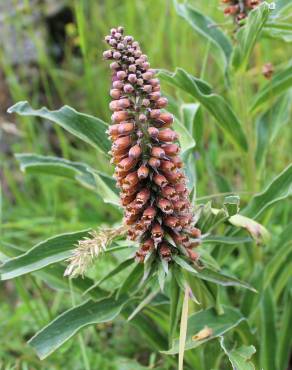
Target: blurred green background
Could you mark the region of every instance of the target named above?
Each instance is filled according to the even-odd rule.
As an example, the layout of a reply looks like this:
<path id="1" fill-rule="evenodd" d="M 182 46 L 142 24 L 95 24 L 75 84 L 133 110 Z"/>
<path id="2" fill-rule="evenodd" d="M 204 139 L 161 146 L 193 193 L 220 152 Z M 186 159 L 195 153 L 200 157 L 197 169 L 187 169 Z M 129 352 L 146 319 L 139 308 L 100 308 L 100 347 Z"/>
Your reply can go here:
<path id="1" fill-rule="evenodd" d="M 87 162 L 94 167 L 96 162 L 104 172 L 111 173 L 107 160 L 60 128 L 36 119 L 11 116 L 6 113 L 8 107 L 20 100 L 27 100 L 36 108 L 44 105 L 53 110 L 67 104 L 82 112 L 96 115 L 109 123 L 108 95 L 110 79 L 109 67 L 102 59 L 102 51 L 106 48 L 103 39 L 112 26 L 123 25 L 126 33 L 132 35 L 139 40 L 153 67 L 173 71 L 177 66 L 182 67 L 195 76 L 203 78 L 211 84 L 216 91 L 228 97 L 229 92 L 222 75 L 210 50 L 211 46 L 190 28 L 188 24 L 177 15 L 170 0 L 74 0 L 67 1 L 7 0 L 0 3 L 0 116 L 1 226 L 1 250 L 11 256 L 29 248 L 40 240 L 57 233 L 119 222 L 121 214 L 110 205 L 106 205 L 94 195 L 72 183 L 48 176 L 23 176 L 14 157 L 14 153 L 31 152 L 46 155 L 60 155 L 67 159 Z M 60 351 L 41 363 L 25 342 L 39 328 L 71 304 L 66 288 L 53 294 L 51 288 L 40 280 L 27 276 L 12 282 L 0 283 L 0 369 L 84 369 L 84 339 L 69 341 Z M 223 193 L 233 191 L 239 193 L 244 203 L 253 193 L 247 186 L 239 165 L 240 156 L 221 135 L 208 115 L 202 114 L 203 127 L 197 147 L 197 197 L 207 197 L 211 194 Z M 115 369 L 115 363 L 121 363 L 121 357 L 137 358 L 147 363 L 155 362 L 155 356 L 149 354 L 137 332 L 130 326 L 118 322 L 115 326 L 100 326 L 85 331 L 86 350 L 92 369 Z M 251 94 L 265 83 L 261 68 L 269 61 L 279 67 L 292 58 L 292 48 L 281 41 L 273 41 L 273 48 L 268 38 L 255 47 L 251 68 L 247 71 L 252 81 Z M 257 192 L 287 165 L 291 156 L 292 131 L 287 124 L 268 152 L 265 163 L 259 174 L 255 174 Z M 194 0 L 189 2 L 212 18 L 232 36 L 232 21 L 224 17 L 222 8 L 217 0 L 202 1 Z M 285 226 L 290 216 L 288 203 L 275 208 L 270 229 L 276 232 L 281 222 Z M 164 90 L 167 94 L 185 102 L 191 103 L 192 99 L 163 85 Z M 113 262 L 109 256 L 99 266 L 106 271 Z M 239 97 L 233 97 L 239 110 L 244 108 Z M 270 212 L 266 217 L 272 219 Z"/>

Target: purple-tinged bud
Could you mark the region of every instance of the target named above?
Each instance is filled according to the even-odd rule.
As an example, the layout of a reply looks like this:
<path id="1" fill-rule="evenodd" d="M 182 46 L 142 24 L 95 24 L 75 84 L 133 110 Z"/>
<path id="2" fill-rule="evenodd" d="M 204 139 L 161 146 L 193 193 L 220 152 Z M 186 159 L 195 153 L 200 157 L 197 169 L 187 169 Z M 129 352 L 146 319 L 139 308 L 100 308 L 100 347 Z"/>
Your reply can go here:
<path id="1" fill-rule="evenodd" d="M 149 174 L 149 168 L 147 166 L 143 165 L 141 165 L 138 170 L 137 173 L 139 179 L 141 180 L 147 178 Z"/>
<path id="2" fill-rule="evenodd" d="M 155 174 L 153 178 L 153 180 L 155 183 L 157 185 L 162 188 L 164 188 L 168 183 L 167 179 L 162 175 L 160 174 Z"/>
<path id="3" fill-rule="evenodd" d="M 148 131 L 149 135 L 153 138 L 157 138 L 158 134 L 159 134 L 159 130 L 157 128 L 153 127 L 149 127 L 147 131 Z"/>
<path id="4" fill-rule="evenodd" d="M 117 48 L 119 50 L 123 50 L 125 46 L 124 45 L 123 43 L 118 43 Z"/>
<path id="5" fill-rule="evenodd" d="M 112 116 L 112 118 L 111 116 L 113 122 L 118 123 L 124 121 L 128 118 L 128 112 L 126 111 L 117 111 L 119 112 L 114 112 Z"/>
<path id="6" fill-rule="evenodd" d="M 117 60 L 121 58 L 121 53 L 116 51 L 116 52 L 113 53 L 113 58 Z"/>
<path id="7" fill-rule="evenodd" d="M 160 166 L 160 162 L 161 163 L 159 159 L 154 157 L 151 157 L 148 161 L 148 163 L 152 168 L 156 169 Z"/>
<path id="8" fill-rule="evenodd" d="M 133 146 L 129 151 L 129 157 L 132 158 L 138 159 L 141 155 L 142 154 L 142 150 L 140 146 L 137 144 Z"/>
<path id="9" fill-rule="evenodd" d="M 129 94 L 133 92 L 134 91 L 134 87 L 130 84 L 126 84 L 123 89 L 125 93 Z"/>
<path id="10" fill-rule="evenodd" d="M 153 80 L 152 78 L 149 82 L 152 86 L 156 86 L 159 85 L 159 79 L 155 78 Z"/>
<path id="11" fill-rule="evenodd" d="M 173 208 L 172 203 L 168 200 L 164 198 L 160 198 L 157 203 L 158 207 L 165 213 L 168 214 L 172 214 L 173 212 Z"/>
<path id="12" fill-rule="evenodd" d="M 119 68 L 120 67 L 119 63 L 115 62 L 114 62 L 110 64 L 110 68 L 113 70 L 115 70 Z"/>
<path id="13" fill-rule="evenodd" d="M 132 64 L 135 62 L 135 58 L 133 57 L 128 57 L 128 62 Z"/>
<path id="14" fill-rule="evenodd" d="M 135 64 L 138 66 L 142 67 L 142 66 L 144 62 L 141 58 L 137 58 L 139 59 L 136 59 Z"/>
<path id="15" fill-rule="evenodd" d="M 108 35 L 104 37 L 106 38 L 104 39 L 107 43 L 111 40 L 111 36 Z"/>
<path id="16" fill-rule="evenodd" d="M 113 82 L 113 88 L 116 89 L 122 89 L 124 85 L 122 81 L 118 80 L 117 80 Z"/>
<path id="17" fill-rule="evenodd" d="M 124 33 L 124 28 L 121 26 L 120 25 L 117 29 L 118 32 L 122 34 Z"/>
<path id="18" fill-rule="evenodd" d="M 134 55 L 136 58 L 140 58 L 141 54 L 142 54 L 140 50 L 136 50 L 134 53 Z"/>
<path id="19" fill-rule="evenodd" d="M 148 70 L 150 68 L 150 64 L 148 62 L 144 62 L 142 65 L 142 66 L 144 70 Z"/>
<path id="20" fill-rule="evenodd" d="M 124 80 L 125 79 L 127 75 L 125 71 L 118 71 L 117 74 L 117 78 L 120 80 Z"/>
<path id="21" fill-rule="evenodd" d="M 115 35 L 116 31 L 117 32 L 116 28 L 112 28 L 110 31 L 111 35 Z"/>
<path id="22" fill-rule="evenodd" d="M 161 97 L 161 93 L 159 91 L 157 92 L 153 92 L 150 94 L 149 95 L 150 100 L 157 101 L 159 101 L 157 100 Z"/>
<path id="23" fill-rule="evenodd" d="M 109 59 L 112 58 L 112 54 L 111 50 L 108 50 L 103 52 L 103 56 L 105 59 Z"/>
<path id="24" fill-rule="evenodd" d="M 150 80 L 153 76 L 151 72 L 144 72 L 146 73 L 142 73 L 144 74 L 142 75 L 144 80 Z"/>
<path id="25" fill-rule="evenodd" d="M 124 37 L 124 41 L 128 43 L 132 42 L 133 41 L 133 37 L 132 36 L 128 36 L 128 35 Z"/>
<path id="26" fill-rule="evenodd" d="M 139 47 L 139 43 L 136 41 L 135 41 L 132 43 L 133 47 L 138 48 Z"/>
<path id="27" fill-rule="evenodd" d="M 115 38 L 118 39 L 120 39 L 122 35 L 120 34 L 122 33 L 116 32 L 115 34 Z"/>
<path id="28" fill-rule="evenodd" d="M 168 103 L 168 99 L 165 97 L 161 97 L 156 101 L 156 105 L 158 108 L 162 108 L 166 107 Z"/>
<path id="29" fill-rule="evenodd" d="M 119 99 L 121 95 L 121 93 L 119 89 L 111 89 L 110 92 L 110 96 L 114 99 Z"/>
<path id="30" fill-rule="evenodd" d="M 129 71 L 134 73 L 135 71 L 136 73 L 136 67 L 133 63 L 131 66 L 130 64 L 128 68 L 129 70 Z"/>
<path id="31" fill-rule="evenodd" d="M 152 91 L 152 86 L 150 85 L 144 85 L 143 87 L 143 91 L 145 91 L 147 93 L 151 93 Z"/>
<path id="32" fill-rule="evenodd" d="M 142 114 L 139 115 L 139 121 L 142 122 L 146 122 L 147 120 L 147 116 L 146 115 L 142 113 Z"/>
<path id="33" fill-rule="evenodd" d="M 109 44 L 113 47 L 115 47 L 117 44 L 116 40 L 112 39 L 109 41 Z"/>
<path id="34" fill-rule="evenodd" d="M 137 80 L 137 78 L 135 74 L 129 74 L 128 79 L 129 82 L 133 84 L 135 84 Z"/>
<path id="35" fill-rule="evenodd" d="M 143 79 L 139 78 L 137 79 L 137 83 L 139 86 L 143 86 L 144 82 Z"/>
<path id="36" fill-rule="evenodd" d="M 151 154 L 152 156 L 160 159 L 165 157 L 165 152 L 162 148 L 158 147 L 152 147 L 151 152 Z"/>
<path id="37" fill-rule="evenodd" d="M 150 117 L 154 119 L 159 118 L 161 114 L 161 111 L 158 109 L 154 109 L 150 111 Z"/>
<path id="38" fill-rule="evenodd" d="M 150 100 L 148 99 L 143 99 L 142 102 L 142 106 L 147 107 L 150 105 Z"/>

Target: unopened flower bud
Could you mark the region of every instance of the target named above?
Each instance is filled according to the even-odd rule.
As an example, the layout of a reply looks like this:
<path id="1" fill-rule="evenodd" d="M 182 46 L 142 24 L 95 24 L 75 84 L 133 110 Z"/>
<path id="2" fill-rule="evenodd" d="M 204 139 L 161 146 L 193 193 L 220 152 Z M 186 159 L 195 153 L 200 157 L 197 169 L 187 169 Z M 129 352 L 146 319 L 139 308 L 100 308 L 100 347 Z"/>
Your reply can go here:
<path id="1" fill-rule="evenodd" d="M 115 70 L 119 68 L 120 67 L 118 62 L 114 62 L 110 64 L 110 68 L 113 70 Z"/>
<path id="2" fill-rule="evenodd" d="M 148 163 L 152 168 L 156 168 L 155 169 L 159 167 L 161 162 L 160 161 L 160 160 L 154 157 L 150 157 L 149 161 L 148 159 Z"/>
<path id="3" fill-rule="evenodd" d="M 153 157 L 160 158 L 164 158 L 165 156 L 165 152 L 162 148 L 158 147 L 152 147 L 151 154 Z"/>
<path id="4" fill-rule="evenodd" d="M 134 158 L 138 159 L 141 155 L 142 154 L 142 150 L 140 146 L 136 144 L 136 145 L 132 147 L 129 151 L 129 156 L 130 158 Z"/>
<path id="5" fill-rule="evenodd" d="M 168 183 L 167 179 L 163 175 L 159 174 L 155 174 L 153 177 L 153 182 L 154 180 L 155 184 L 162 188 L 166 186 Z"/>
<path id="6" fill-rule="evenodd" d="M 172 204 L 169 200 L 164 198 L 160 198 L 157 204 L 160 209 L 166 214 L 172 214 L 173 212 L 173 208 Z"/>
<path id="7" fill-rule="evenodd" d="M 161 93 L 159 91 L 157 92 L 153 92 L 150 94 L 149 95 L 150 100 L 155 101 L 159 101 L 157 100 L 161 97 Z"/>
<path id="8" fill-rule="evenodd" d="M 160 109 L 152 109 L 150 112 L 150 117 L 154 119 L 159 118 L 161 114 L 161 113 Z"/>
<path id="9" fill-rule="evenodd" d="M 113 58 L 117 60 L 121 58 L 121 53 L 119 52 L 114 52 L 113 54 Z"/>
<path id="10" fill-rule="evenodd" d="M 158 139 L 162 141 L 169 142 L 176 140 L 178 137 L 177 133 L 174 131 L 168 128 L 165 129 L 160 131 L 158 135 Z"/>
<path id="11" fill-rule="evenodd" d="M 156 102 L 156 106 L 159 108 L 163 108 L 167 106 L 168 102 L 168 99 L 165 97 L 160 97 Z"/>
<path id="12" fill-rule="evenodd" d="M 135 74 L 129 74 L 128 79 L 129 82 L 133 84 L 135 84 L 137 80 L 137 78 Z"/>
<path id="13" fill-rule="evenodd" d="M 125 71 L 118 71 L 117 74 L 117 78 L 120 80 L 124 80 L 125 79 L 127 75 Z"/>
<path id="14" fill-rule="evenodd" d="M 103 52 L 103 56 L 105 59 L 109 59 L 112 58 L 112 54 L 111 50 L 108 50 Z"/>
<path id="15" fill-rule="evenodd" d="M 180 149 L 178 145 L 176 144 L 165 144 L 167 145 L 163 145 L 162 147 L 166 155 L 172 156 L 177 154 L 178 153 Z"/>
<path id="16" fill-rule="evenodd" d="M 147 120 L 147 116 L 144 114 L 140 114 L 139 117 L 139 121 L 142 122 L 146 122 Z"/>
<path id="17" fill-rule="evenodd" d="M 148 99 L 143 99 L 142 102 L 142 106 L 147 107 L 150 105 L 150 100 Z"/>
<path id="18" fill-rule="evenodd" d="M 128 70 L 129 68 L 129 71 L 133 73 L 136 72 L 136 67 L 133 63 L 133 65 L 129 65 Z"/>
<path id="19" fill-rule="evenodd" d="M 134 87 L 130 84 L 126 84 L 123 89 L 125 93 L 129 94 L 133 92 L 134 91 Z"/>
<path id="20" fill-rule="evenodd" d="M 127 111 L 116 111 L 118 112 L 114 112 L 112 116 L 112 121 L 118 123 L 126 120 L 129 116 Z"/>
<path id="21" fill-rule="evenodd" d="M 124 85 L 122 81 L 118 80 L 117 80 L 113 82 L 113 88 L 116 89 L 122 89 Z"/>
<path id="22" fill-rule="evenodd" d="M 169 124 L 173 123 L 173 115 L 169 113 L 166 112 L 164 113 L 165 112 L 161 113 L 159 117 L 158 118 L 159 120 L 165 122 L 163 123 Z"/>
<path id="23" fill-rule="evenodd" d="M 149 168 L 147 166 L 143 165 L 141 166 L 140 166 L 137 172 L 138 176 L 139 179 L 141 180 L 147 178 L 149 174 Z"/>
<path id="24" fill-rule="evenodd" d="M 119 89 L 111 89 L 110 92 L 110 96 L 114 99 L 119 99 L 121 95 L 121 93 Z"/>
<path id="25" fill-rule="evenodd" d="M 130 158 L 128 157 L 122 160 L 121 161 L 118 165 L 118 167 L 122 170 L 126 171 L 131 169 L 136 164 L 136 160 L 134 158 Z"/>
<path id="26" fill-rule="evenodd" d="M 159 130 L 157 128 L 153 127 L 149 127 L 147 131 L 148 131 L 149 135 L 153 138 L 157 138 L 157 137 L 159 134 Z"/>
<path id="27" fill-rule="evenodd" d="M 143 91 L 147 93 L 151 93 L 152 91 L 152 86 L 150 85 L 144 85 L 143 87 Z"/>

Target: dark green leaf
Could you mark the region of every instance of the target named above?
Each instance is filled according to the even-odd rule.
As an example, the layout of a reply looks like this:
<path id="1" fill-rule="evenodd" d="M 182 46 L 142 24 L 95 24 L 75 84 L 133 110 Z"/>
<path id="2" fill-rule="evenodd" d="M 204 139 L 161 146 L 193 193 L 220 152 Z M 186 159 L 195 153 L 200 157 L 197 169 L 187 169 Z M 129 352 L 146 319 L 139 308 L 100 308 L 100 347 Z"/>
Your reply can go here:
<path id="1" fill-rule="evenodd" d="M 291 195 L 292 191 L 292 164 L 285 168 L 283 172 L 278 175 L 266 188 L 263 192 L 258 194 L 254 196 L 247 206 L 242 212 L 243 215 L 252 217 L 257 218 L 267 209 L 276 203 L 287 198 Z"/>
<path id="2" fill-rule="evenodd" d="M 68 106 L 64 106 L 58 110 L 51 111 L 44 107 L 40 109 L 36 110 L 31 107 L 28 102 L 22 101 L 17 103 L 8 109 L 8 113 L 16 113 L 25 116 L 35 116 L 47 119 L 59 125 L 72 134 L 96 148 L 101 150 L 102 152 L 107 153 L 110 149 L 110 143 L 107 137 L 106 132 L 108 125 L 103 121 L 95 117 L 86 114 L 80 113 Z"/>
<path id="3" fill-rule="evenodd" d="M 266 21 L 267 21 L 269 14 L 269 5 L 265 2 L 253 10 L 249 14 L 246 24 L 240 28 L 236 35 L 237 45 L 234 50 L 232 57 L 232 64 L 235 69 L 245 70 L 249 61 L 251 54 L 256 42 L 258 39 Z"/>
<path id="4" fill-rule="evenodd" d="M 255 366 L 254 365 L 250 360 L 252 356 L 256 351 L 256 350 L 254 346 L 243 346 L 237 349 L 227 350 L 224 341 L 224 337 L 220 337 L 220 343 L 222 348 L 228 357 L 231 364 L 233 370 L 255 370 Z"/>
<path id="5" fill-rule="evenodd" d="M 277 22 L 270 22 L 265 25 L 265 26 L 263 30 L 263 36 L 281 40 L 285 42 L 292 42 L 292 27 L 291 23 Z"/>
<path id="6" fill-rule="evenodd" d="M 99 171 L 97 171 L 83 163 L 66 160 L 62 158 L 47 156 L 43 156 L 35 154 L 16 154 L 16 158 L 20 163 L 21 169 L 26 172 L 39 174 L 40 173 L 63 177 L 75 180 L 83 186 L 97 193 L 104 202 L 113 204 L 116 206 L 120 206 L 120 204 L 116 182 L 113 178 Z"/>
<path id="7" fill-rule="evenodd" d="M 244 319 L 239 311 L 231 307 L 223 306 L 224 310 L 224 314 L 218 316 L 214 308 L 211 308 L 191 315 L 188 319 L 188 323 L 187 336 L 185 350 L 193 349 L 208 341 L 220 336 L 236 327 L 239 323 L 243 321 Z M 179 340 L 175 338 L 171 349 L 165 353 L 170 355 L 177 354 L 179 350 Z M 202 330 L 206 328 L 206 326 L 209 330 L 209 335 L 201 340 L 196 340 L 194 337 Z"/>
<path id="8" fill-rule="evenodd" d="M 129 293 L 138 289 L 139 283 L 141 283 L 141 282 L 143 275 L 143 265 L 139 263 L 138 262 L 129 274 L 124 281 L 123 281 L 118 293 L 119 295 L 123 295 L 125 293 Z"/>
<path id="9" fill-rule="evenodd" d="M 268 81 L 260 91 L 256 95 L 253 100 L 253 103 L 251 107 L 251 111 L 255 110 L 263 104 L 267 102 L 276 98 L 292 86 L 292 63 L 289 63 L 287 67 L 283 70 L 275 74 L 270 81 Z"/>
<path id="10" fill-rule="evenodd" d="M 180 4 L 176 1 L 174 1 L 175 8 L 178 14 L 188 22 L 192 28 L 207 40 L 213 44 L 211 50 L 215 52 L 219 57 L 218 62 L 220 67 L 227 68 L 229 60 L 232 50 L 232 45 L 230 40 L 226 34 L 220 29 L 212 19 L 201 13 L 196 9 L 187 4 Z"/>
<path id="11" fill-rule="evenodd" d="M 89 301 L 71 309 L 70 309 L 62 314 L 36 334 L 29 342 L 29 343 L 36 351 L 39 357 L 42 359 L 46 358 L 74 335 L 82 328 L 91 324 L 96 324 L 111 321 L 120 313 L 123 307 L 127 302 L 127 297 L 121 297 L 117 300 L 111 297 L 97 302 Z"/>
<path id="12" fill-rule="evenodd" d="M 240 123 L 232 109 L 223 97 L 213 93 L 210 86 L 203 81 L 192 76 L 179 67 L 174 74 L 166 71 L 161 71 L 158 75 L 169 83 L 178 87 L 194 97 L 213 115 L 220 127 L 226 135 L 228 139 L 240 149 L 246 151 L 248 146 L 246 138 Z"/>
<path id="13" fill-rule="evenodd" d="M 257 126 L 257 145 L 255 158 L 257 166 L 259 168 L 264 164 L 264 160 L 266 155 L 268 151 L 269 145 L 273 142 L 280 130 L 289 120 L 289 115 L 291 107 L 292 94 L 288 93 L 279 98 L 272 106 L 257 119 L 256 128 Z"/>
<path id="14" fill-rule="evenodd" d="M 40 269 L 54 263 L 62 261 L 69 257 L 77 242 L 88 235 L 89 230 L 88 230 L 78 232 L 62 234 L 46 240 L 38 244 L 25 253 L 19 256 L 6 261 L 0 268 L 0 272 L 1 280 L 5 280 L 17 277 Z"/>
<path id="15" fill-rule="evenodd" d="M 276 356 L 277 333 L 276 330 L 275 304 L 274 300 L 273 293 L 270 287 L 264 291 L 261 302 L 260 311 L 261 324 L 260 343 L 259 350 L 260 348 L 260 364 L 262 369 L 269 370 L 277 370 L 275 362 Z"/>
<path id="16" fill-rule="evenodd" d="M 292 296 L 291 292 L 288 287 L 286 296 L 284 302 L 284 307 L 282 315 L 280 327 L 278 331 L 279 335 L 279 339 L 278 343 L 277 348 L 276 362 L 278 366 L 278 369 L 288 369 L 289 365 L 289 361 L 290 351 L 292 344 L 291 328 L 292 326 Z"/>

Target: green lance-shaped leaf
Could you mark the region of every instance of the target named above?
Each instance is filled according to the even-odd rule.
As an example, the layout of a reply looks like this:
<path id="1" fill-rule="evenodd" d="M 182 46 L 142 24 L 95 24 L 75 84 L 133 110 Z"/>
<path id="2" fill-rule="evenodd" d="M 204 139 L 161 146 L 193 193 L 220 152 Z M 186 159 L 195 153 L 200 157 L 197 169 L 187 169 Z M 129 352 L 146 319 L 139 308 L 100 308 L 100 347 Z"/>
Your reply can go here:
<path id="1" fill-rule="evenodd" d="M 73 336 L 81 329 L 91 324 L 97 324 L 112 321 L 121 311 L 124 306 L 127 302 L 127 298 L 123 296 L 116 300 L 112 297 L 96 302 L 88 301 L 63 313 L 40 331 L 28 342 L 35 350 L 40 358 L 43 359 L 47 357 Z"/>
<path id="2" fill-rule="evenodd" d="M 5 280 L 17 277 L 43 268 L 54 263 L 62 261 L 69 257 L 74 246 L 80 240 L 88 235 L 89 230 L 88 230 L 58 235 L 39 243 L 25 253 L 19 256 L 6 261 L 0 268 L 0 276 L 1 280 Z"/>
<path id="3" fill-rule="evenodd" d="M 277 347 L 276 364 L 278 365 L 278 369 L 284 369 L 288 368 L 289 361 L 290 351 L 292 344 L 291 328 L 292 326 L 292 309 L 291 311 L 292 303 L 292 294 L 291 289 L 287 286 L 286 294 L 284 298 L 284 304 L 280 326 L 278 333 L 279 335 L 279 339 Z"/>
<path id="4" fill-rule="evenodd" d="M 211 18 L 201 13 L 196 9 L 185 3 L 184 4 L 180 4 L 175 0 L 174 5 L 177 13 L 183 18 L 187 21 L 194 30 L 196 32 L 212 44 L 212 51 L 216 53 L 216 58 L 220 67 L 227 68 L 232 50 L 232 46 L 231 42 L 229 38 L 216 24 Z"/>
<path id="5" fill-rule="evenodd" d="M 269 370 L 277 370 L 275 361 L 276 359 L 277 332 L 276 329 L 276 319 L 275 304 L 273 294 L 270 286 L 263 293 L 261 301 L 260 310 L 260 316 L 261 320 L 260 329 L 260 347 L 259 345 L 260 353 L 260 364 L 262 369 Z"/>
<path id="6" fill-rule="evenodd" d="M 83 186 L 93 191 L 106 203 L 110 203 L 120 207 L 120 203 L 116 186 L 116 181 L 111 177 L 99 171 L 98 171 L 83 163 L 78 162 L 74 162 L 61 158 L 49 156 L 43 156 L 35 154 L 26 153 L 24 154 L 16 154 L 16 158 L 20 162 L 21 170 L 31 173 L 41 173 L 68 178 L 76 181 Z"/>
<path id="7" fill-rule="evenodd" d="M 68 106 L 62 106 L 59 110 L 51 111 L 44 107 L 36 110 L 31 107 L 28 102 L 22 101 L 17 103 L 8 109 L 8 113 L 16 113 L 25 116 L 35 116 L 49 120 L 57 124 L 75 136 L 91 145 L 95 148 L 100 150 L 106 154 L 110 149 L 110 143 L 107 137 L 106 132 L 108 125 L 103 121 L 93 116 L 81 113 Z"/>
<path id="8" fill-rule="evenodd" d="M 253 99 L 253 103 L 251 107 L 251 111 L 254 111 L 262 105 L 270 100 L 277 98 L 277 96 L 281 94 L 287 90 L 292 87 L 292 62 L 290 62 L 287 67 L 283 70 L 275 74 L 270 81 L 267 82 L 259 91 Z"/>
<path id="9" fill-rule="evenodd" d="M 221 336 L 225 333 L 231 330 L 237 326 L 241 322 L 245 319 L 238 310 L 227 306 L 223 306 L 224 314 L 220 315 L 217 314 L 214 308 L 207 309 L 191 315 L 188 319 L 187 330 L 187 335 L 186 339 L 185 350 L 196 348 L 202 344 L 206 343 L 208 341 Z M 163 353 L 171 355 L 179 353 L 179 340 L 175 339 L 172 344 L 172 348 Z"/>
<path id="10" fill-rule="evenodd" d="M 287 198 L 292 194 L 292 163 L 289 166 L 285 168 L 283 172 L 278 175 L 266 188 L 263 192 L 258 194 L 254 196 L 246 208 L 241 212 L 245 216 L 249 216 L 254 218 L 258 218 L 263 212 L 271 206 L 278 202 Z"/>
<path id="11" fill-rule="evenodd" d="M 220 343 L 221 347 L 225 353 L 227 355 L 230 362 L 233 370 L 255 370 L 255 367 L 251 360 L 252 355 L 256 352 L 256 348 L 253 346 L 242 346 L 237 349 L 237 348 L 230 350 L 227 349 L 224 342 L 224 338 L 223 335 L 220 339 Z"/>
<path id="12" fill-rule="evenodd" d="M 167 82 L 180 88 L 197 99 L 214 117 L 219 126 L 223 131 L 228 139 L 238 148 L 243 151 L 246 151 L 248 146 L 245 134 L 239 121 L 232 109 L 222 96 L 212 93 L 211 87 L 204 81 L 196 78 L 179 67 L 173 74 L 167 71 L 160 71 L 159 76 Z"/>
<path id="13" fill-rule="evenodd" d="M 274 22 L 267 22 L 263 30 L 263 35 L 264 37 L 278 39 L 288 43 L 292 42 L 292 27 L 291 23 L 289 23 L 273 21 Z"/>
<path id="14" fill-rule="evenodd" d="M 255 157 L 257 167 L 260 168 L 264 164 L 264 160 L 268 151 L 269 146 L 274 140 L 283 126 L 288 123 L 289 119 L 289 115 L 291 108 L 292 94 L 289 92 L 283 95 L 270 107 L 268 111 L 264 112 L 257 120 L 256 126 L 257 128 L 257 145 Z"/>
<path id="15" fill-rule="evenodd" d="M 249 61 L 252 51 L 269 16 L 269 5 L 265 2 L 250 12 L 247 20 L 246 25 L 239 29 L 236 35 L 237 45 L 234 49 L 232 57 L 232 64 L 235 69 L 245 70 Z"/>

